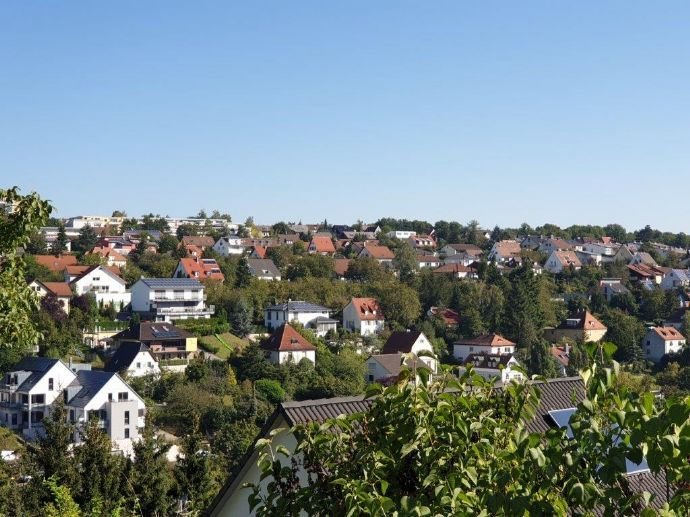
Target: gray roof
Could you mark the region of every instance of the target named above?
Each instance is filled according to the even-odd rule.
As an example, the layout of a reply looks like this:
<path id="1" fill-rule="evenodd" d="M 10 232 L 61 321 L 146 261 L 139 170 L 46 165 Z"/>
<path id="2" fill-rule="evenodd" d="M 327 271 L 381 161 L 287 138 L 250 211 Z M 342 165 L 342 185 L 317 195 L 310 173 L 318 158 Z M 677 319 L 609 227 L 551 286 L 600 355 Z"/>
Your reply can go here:
<path id="1" fill-rule="evenodd" d="M 105 367 L 104 370 L 108 372 L 117 372 L 127 370 L 140 352 L 149 352 L 149 348 L 145 344 L 138 342 L 123 342 Z"/>
<path id="2" fill-rule="evenodd" d="M 270 259 L 263 259 L 247 258 L 247 263 L 251 272 L 255 276 L 268 276 L 277 277 L 281 276 L 281 274 L 274 262 Z M 269 273 L 264 273 L 265 270 Z"/>
<path id="3" fill-rule="evenodd" d="M 22 382 L 22 384 L 17 387 L 17 391 L 25 392 L 31 390 L 48 372 L 54 366 L 60 361 L 58 359 L 28 356 L 23 358 L 11 371 L 16 372 L 21 371 L 32 372 L 30 376 Z"/>
<path id="4" fill-rule="evenodd" d="M 82 408 L 86 406 L 90 401 L 104 386 L 113 376 L 117 375 L 116 372 L 92 371 L 77 371 L 77 378 L 71 383 L 69 387 L 81 387 L 80 391 L 67 402 L 69 406 Z"/>
<path id="5" fill-rule="evenodd" d="M 352 397 L 342 397 L 291 402 L 285 402 L 281 404 L 280 409 L 288 421 L 289 425 L 303 424 L 311 422 L 322 423 L 328 419 L 335 418 L 341 415 L 347 415 L 367 411 L 371 405 L 371 400 L 364 399 L 364 396 L 356 396 Z"/>
<path id="6" fill-rule="evenodd" d="M 189 278 L 142 278 L 140 281 L 151 288 L 182 288 L 186 287 L 195 288 L 203 288 L 203 285 L 198 280 Z"/>
<path id="7" fill-rule="evenodd" d="M 369 357 L 375 360 L 393 376 L 399 376 L 402 366 L 402 353 L 391 353 L 389 354 L 375 354 Z M 412 369 L 416 363 L 417 367 L 429 368 L 421 359 L 415 359 L 408 357 L 405 364 L 408 368 Z"/>
<path id="8" fill-rule="evenodd" d="M 308 312 L 331 312 L 331 309 L 319 305 L 304 301 L 288 301 L 288 302 L 267 307 L 266 310 L 283 311 Z"/>

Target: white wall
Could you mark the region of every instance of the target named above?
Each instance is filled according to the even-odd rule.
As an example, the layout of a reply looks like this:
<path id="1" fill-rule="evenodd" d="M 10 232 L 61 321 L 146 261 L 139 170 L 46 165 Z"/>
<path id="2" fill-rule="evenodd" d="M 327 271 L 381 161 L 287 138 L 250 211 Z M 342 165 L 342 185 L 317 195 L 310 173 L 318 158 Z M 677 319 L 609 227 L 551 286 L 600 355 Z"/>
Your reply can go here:
<path id="1" fill-rule="evenodd" d="M 302 312 L 290 311 L 290 312 L 278 310 L 270 310 L 266 309 L 264 313 L 264 324 L 266 328 L 274 329 L 279 327 L 284 323 L 297 322 L 301 324 L 305 327 L 316 318 L 322 317 L 329 318 L 329 311 L 319 312 Z"/>
<path id="2" fill-rule="evenodd" d="M 74 288 L 77 295 L 81 295 L 88 292 L 101 293 L 125 293 L 125 281 L 117 279 L 108 272 L 104 271 L 102 267 L 98 267 L 74 282 Z"/>
<path id="3" fill-rule="evenodd" d="M 471 345 L 463 345 L 453 344 L 453 356 L 459 359 L 464 359 L 471 354 L 510 354 L 514 353 L 515 346 L 492 347 L 487 345 L 485 346 Z"/>
<path id="4" fill-rule="evenodd" d="M 289 352 L 281 351 L 283 352 L 272 351 L 270 355 L 270 360 L 275 363 L 282 364 L 286 363 L 291 361 L 296 364 L 305 358 L 309 360 L 315 365 L 316 360 L 315 355 L 315 351 L 310 350 L 308 351 L 297 351 Z"/>
<path id="5" fill-rule="evenodd" d="M 360 320 L 359 312 L 351 301 L 343 310 L 343 327 L 349 331 L 356 332 L 363 336 L 373 335 L 384 330 L 384 320 Z"/>
<path id="6" fill-rule="evenodd" d="M 156 375 L 160 374 L 160 369 L 158 364 L 148 351 L 140 351 L 134 359 L 127 371 L 127 375 L 133 377 L 140 377 L 153 374 Z"/>

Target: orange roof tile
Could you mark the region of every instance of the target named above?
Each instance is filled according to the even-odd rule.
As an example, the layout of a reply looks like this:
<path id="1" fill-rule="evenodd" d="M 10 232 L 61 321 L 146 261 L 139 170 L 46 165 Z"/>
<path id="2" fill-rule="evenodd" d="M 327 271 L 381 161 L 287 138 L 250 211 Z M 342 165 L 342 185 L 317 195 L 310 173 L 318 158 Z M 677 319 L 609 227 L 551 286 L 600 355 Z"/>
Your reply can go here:
<path id="1" fill-rule="evenodd" d="M 224 281 L 224 276 L 217 262 L 213 259 L 191 258 L 180 258 L 180 264 L 189 278 L 208 279 Z"/>
<path id="2" fill-rule="evenodd" d="M 384 320 L 384 316 L 378 301 L 374 298 L 352 298 L 351 302 L 357 311 L 360 320 L 365 320 L 380 321 Z"/>
<path id="3" fill-rule="evenodd" d="M 73 255 L 61 255 L 57 257 L 53 255 L 36 255 L 35 259 L 37 263 L 53 271 L 58 272 L 64 271 L 69 266 L 77 264 L 77 258 Z"/>
<path id="4" fill-rule="evenodd" d="M 294 351 L 309 351 L 317 349 L 310 343 L 289 324 L 284 324 L 273 333 L 270 338 L 261 344 L 261 348 L 271 351 L 287 352 Z"/>
<path id="5" fill-rule="evenodd" d="M 335 253 L 336 250 L 330 237 L 324 236 L 314 236 L 311 241 L 309 245 L 309 249 L 317 252 L 318 253 Z"/>

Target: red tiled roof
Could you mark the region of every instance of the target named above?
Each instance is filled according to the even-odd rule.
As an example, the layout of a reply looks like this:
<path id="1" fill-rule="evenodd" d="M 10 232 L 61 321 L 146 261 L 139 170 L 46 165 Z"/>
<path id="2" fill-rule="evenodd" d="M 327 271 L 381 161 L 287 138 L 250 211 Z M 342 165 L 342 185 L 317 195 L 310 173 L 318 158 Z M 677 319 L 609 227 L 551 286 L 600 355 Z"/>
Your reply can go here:
<path id="1" fill-rule="evenodd" d="M 344 276 L 351 263 L 351 259 L 334 259 L 334 270 L 337 276 Z"/>
<path id="2" fill-rule="evenodd" d="M 215 243 L 213 237 L 207 236 L 183 236 L 181 241 L 183 246 L 192 245 L 197 246 L 203 249 L 207 247 L 212 247 Z"/>
<path id="3" fill-rule="evenodd" d="M 266 256 L 267 248 L 262 246 L 254 246 L 253 253 L 254 254 L 259 258 L 266 258 Z"/>
<path id="4" fill-rule="evenodd" d="M 671 340 L 684 340 L 685 338 L 676 328 L 672 327 L 655 327 L 650 330 L 652 330 L 663 339 L 666 341 Z"/>
<path id="5" fill-rule="evenodd" d="M 515 343 L 498 334 L 494 333 L 467 339 L 459 340 L 455 344 L 459 345 L 482 346 L 500 347 L 505 346 L 515 346 Z"/>
<path id="6" fill-rule="evenodd" d="M 310 343 L 289 324 L 284 324 L 273 333 L 270 338 L 261 344 L 261 348 L 270 351 L 288 352 L 293 351 L 309 351 L 317 349 Z"/>
<path id="7" fill-rule="evenodd" d="M 78 277 L 82 275 L 88 270 L 89 270 L 90 266 L 82 265 L 71 265 L 66 267 L 66 271 L 69 276 L 74 276 Z"/>
<path id="8" fill-rule="evenodd" d="M 224 276 L 220 269 L 220 267 L 214 259 L 190 258 L 180 258 L 180 264 L 189 278 L 208 279 L 224 281 Z"/>
<path id="9" fill-rule="evenodd" d="M 450 326 L 459 324 L 460 318 L 458 312 L 448 308 L 442 309 L 435 307 L 431 307 L 430 312 L 432 316 L 437 316 L 441 317 L 445 325 Z"/>
<path id="10" fill-rule="evenodd" d="M 72 290 L 67 282 L 42 282 L 43 285 L 53 294 L 58 297 L 72 297 L 73 293 Z"/>
<path id="11" fill-rule="evenodd" d="M 573 265 L 575 267 L 581 267 L 582 263 L 581 262 L 575 253 L 571 251 L 558 250 L 553 252 L 555 257 L 562 265 L 567 266 Z"/>
<path id="12" fill-rule="evenodd" d="M 315 251 L 319 253 L 335 253 L 336 250 L 330 237 L 324 236 L 314 236 L 311 241 L 309 245 L 309 249 Z"/>
<path id="13" fill-rule="evenodd" d="M 374 298 L 352 298 L 351 302 L 357 311 L 360 320 L 380 321 L 384 320 L 384 316 L 378 301 Z"/>
<path id="14" fill-rule="evenodd" d="M 459 273 L 475 273 L 476 269 L 457 263 L 452 263 L 450 264 L 446 264 L 434 269 L 433 272 L 436 273 L 452 273 L 450 274 Z"/>
<path id="15" fill-rule="evenodd" d="M 393 252 L 386 246 L 374 245 L 368 245 L 364 247 L 372 257 L 378 259 L 393 259 L 395 256 Z"/>
<path id="16" fill-rule="evenodd" d="M 52 271 L 58 272 L 62 272 L 69 266 L 77 264 L 77 258 L 73 255 L 61 255 L 57 257 L 53 255 L 36 255 L 35 258 L 36 262 Z"/>
<path id="17" fill-rule="evenodd" d="M 107 258 L 111 258 L 116 261 L 126 261 L 125 257 L 114 249 L 109 247 L 101 247 L 95 246 L 89 254 L 97 254 L 103 257 Z"/>

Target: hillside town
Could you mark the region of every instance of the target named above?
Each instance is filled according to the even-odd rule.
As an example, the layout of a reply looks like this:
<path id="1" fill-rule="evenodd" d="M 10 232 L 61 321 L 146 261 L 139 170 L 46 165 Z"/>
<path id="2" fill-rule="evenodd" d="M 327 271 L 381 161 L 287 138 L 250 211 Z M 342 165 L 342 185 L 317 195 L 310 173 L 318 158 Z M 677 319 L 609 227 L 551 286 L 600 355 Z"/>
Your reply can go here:
<path id="1" fill-rule="evenodd" d="M 591 350 L 612 347 L 613 357 L 621 366 L 619 382 L 635 393 L 653 393 L 660 399 L 690 392 L 690 358 L 686 344 L 690 326 L 690 237 L 646 228 L 630 233 L 620 225 L 484 229 L 477 223 L 409 221 L 384 218 L 370 224 L 291 223 L 255 224 L 251 218 L 237 225 L 229 215 L 201 210 L 194 218 L 172 218 L 153 215 L 130 219 L 125 213 L 52 219 L 49 226 L 39 226 L 14 253 L 24 262 L 24 281 L 36 304 L 29 317 L 40 337 L 30 350 L 4 349 L 1 359 L 0 424 L 3 428 L 3 473 L 16 481 L 0 494 L 5 506 L 39 479 L 61 479 L 81 504 L 99 504 L 110 513 L 125 504 L 109 496 L 108 489 L 128 500 L 127 490 L 114 481 L 124 471 L 145 479 L 152 467 L 160 470 L 136 501 L 146 516 L 210 511 L 212 515 L 245 515 L 253 512 L 246 486 L 259 482 L 257 441 L 279 427 L 293 427 L 368 410 L 372 401 L 365 396 L 371 386 L 423 385 L 473 377 L 494 389 L 536 382 L 545 383 L 534 426 L 541 431 L 571 425 L 560 415 L 573 413 L 586 394 L 579 374 L 598 358 Z M 649 488 L 658 509 L 672 494 L 644 462 L 623 474 Z M 86 486 L 74 484 L 95 454 L 107 465 L 100 479 Z M 28 514 L 38 510 L 45 495 L 38 489 L 21 503 Z M 8 221 L 22 212 L 17 202 L 2 206 Z M 280 443 L 295 446 L 289 434 Z"/>

